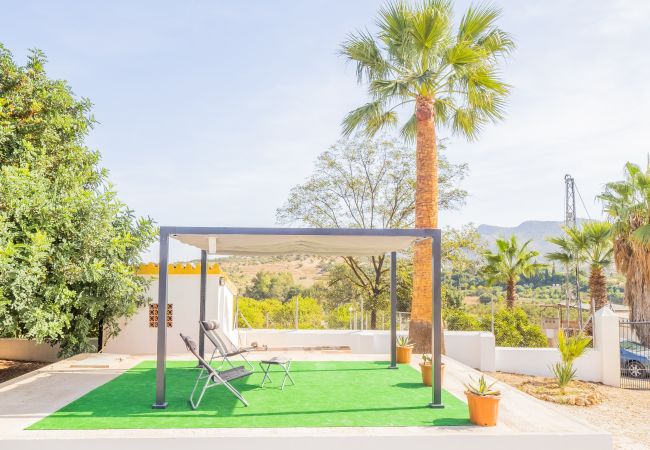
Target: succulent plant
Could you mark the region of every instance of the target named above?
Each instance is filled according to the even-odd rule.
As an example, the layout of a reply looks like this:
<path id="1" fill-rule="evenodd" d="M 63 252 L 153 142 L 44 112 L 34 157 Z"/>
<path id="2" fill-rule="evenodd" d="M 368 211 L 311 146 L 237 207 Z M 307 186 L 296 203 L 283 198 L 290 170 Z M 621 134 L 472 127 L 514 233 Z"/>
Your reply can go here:
<path id="1" fill-rule="evenodd" d="M 409 347 L 413 346 L 413 344 L 411 340 L 406 336 L 398 336 L 396 342 L 397 346 L 402 347 Z"/>
<path id="2" fill-rule="evenodd" d="M 482 374 L 477 383 L 471 376 L 470 379 L 470 383 L 465 384 L 467 391 L 477 396 L 496 396 L 500 395 L 500 391 L 491 388 L 496 382 L 496 381 L 490 384 L 489 385 Z"/>

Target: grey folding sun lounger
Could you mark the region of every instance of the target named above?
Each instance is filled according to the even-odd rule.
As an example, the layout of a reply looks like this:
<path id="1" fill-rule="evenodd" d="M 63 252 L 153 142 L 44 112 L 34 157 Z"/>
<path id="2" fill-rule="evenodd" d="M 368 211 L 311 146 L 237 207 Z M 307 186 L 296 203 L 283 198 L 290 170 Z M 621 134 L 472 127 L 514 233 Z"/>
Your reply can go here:
<path id="1" fill-rule="evenodd" d="M 245 361 L 253 371 L 254 367 L 245 355 L 250 349 L 246 348 L 240 348 L 235 345 L 222 330 L 218 321 L 214 320 L 209 321 L 200 321 L 200 325 L 204 334 L 215 347 L 209 360 L 210 364 L 214 360 L 216 353 L 223 363 L 219 366 L 220 369 L 226 361 L 231 367 L 235 367 L 229 358 L 238 355 Z"/>
<path id="2" fill-rule="evenodd" d="M 198 346 L 189 336 L 185 336 L 181 333 L 180 335 L 185 344 L 186 348 L 197 358 L 201 370 L 190 395 L 189 401 L 193 409 L 197 409 L 207 389 L 220 385 L 223 385 L 233 394 L 247 407 L 248 403 L 242 395 L 230 382 L 230 381 L 248 376 L 253 373 L 242 366 L 236 367 L 223 371 L 216 370 L 198 354 Z M 205 380 L 198 399 L 194 402 L 194 396 L 197 389 L 203 380 Z"/>

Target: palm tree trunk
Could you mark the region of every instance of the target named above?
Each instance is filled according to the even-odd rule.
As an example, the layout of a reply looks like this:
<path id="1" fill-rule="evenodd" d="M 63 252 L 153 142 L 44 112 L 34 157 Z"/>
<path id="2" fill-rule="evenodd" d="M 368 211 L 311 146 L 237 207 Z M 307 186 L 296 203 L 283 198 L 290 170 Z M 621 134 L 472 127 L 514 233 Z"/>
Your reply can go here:
<path id="1" fill-rule="evenodd" d="M 602 267 L 595 266 L 591 268 L 589 280 L 589 288 L 591 300 L 594 305 L 594 310 L 597 311 L 607 304 L 607 293 L 606 280 Z"/>
<path id="2" fill-rule="evenodd" d="M 432 97 L 418 96 L 416 100 L 415 112 L 416 118 L 416 187 L 415 224 L 416 228 L 438 228 L 438 159 L 434 120 L 434 101 Z M 409 337 L 414 343 L 414 352 L 419 353 L 431 353 L 432 283 L 432 250 L 430 242 L 425 241 L 415 245 L 413 272 L 413 293 L 409 331 Z"/>
<path id="3" fill-rule="evenodd" d="M 630 320 L 634 322 L 650 321 L 650 253 L 644 248 L 636 247 L 631 250 L 630 259 L 626 266 L 625 274 L 626 278 L 624 293 L 624 298 L 625 302 L 630 308 Z M 643 325 L 637 325 L 633 324 L 632 327 L 635 331 L 641 343 L 646 346 L 650 346 L 650 327 Z"/>
<path id="4" fill-rule="evenodd" d="M 507 281 L 506 292 L 506 303 L 508 308 L 512 308 L 514 307 L 515 299 L 516 285 L 514 280 L 512 279 L 511 279 Z"/>

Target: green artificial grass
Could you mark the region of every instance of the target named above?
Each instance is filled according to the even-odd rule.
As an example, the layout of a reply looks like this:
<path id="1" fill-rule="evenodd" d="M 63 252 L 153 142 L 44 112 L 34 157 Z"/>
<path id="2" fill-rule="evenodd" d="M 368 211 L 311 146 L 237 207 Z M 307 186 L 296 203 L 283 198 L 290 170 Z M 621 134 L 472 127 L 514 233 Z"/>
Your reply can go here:
<path id="1" fill-rule="evenodd" d="M 192 410 L 187 400 L 199 371 L 193 362 L 173 361 L 167 363 L 167 391 L 168 409 L 152 410 L 155 388 L 155 363 L 147 360 L 27 428 L 34 430 L 73 429 L 237 428 L 260 427 L 371 427 L 394 426 L 444 426 L 469 424 L 467 408 L 465 404 L 444 390 L 442 394 L 444 409 L 428 408 L 432 389 L 422 386 L 420 373 L 411 366 L 402 365 L 396 370 L 387 369 L 386 362 L 292 362 L 291 373 L 297 385 L 292 386 L 288 380 L 283 392 L 280 387 L 283 374 L 280 368 L 271 368 L 272 383 L 259 387 L 263 375 L 259 369 L 247 378 L 237 380 L 233 383 L 251 405 L 246 408 L 222 386 L 208 389 L 198 410 Z"/>

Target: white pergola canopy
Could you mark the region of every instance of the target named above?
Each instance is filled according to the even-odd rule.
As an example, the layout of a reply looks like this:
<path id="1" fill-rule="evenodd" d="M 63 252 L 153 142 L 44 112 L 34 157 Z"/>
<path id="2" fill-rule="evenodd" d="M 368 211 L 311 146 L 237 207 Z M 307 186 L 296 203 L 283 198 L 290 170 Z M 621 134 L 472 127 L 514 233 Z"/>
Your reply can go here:
<path id="1" fill-rule="evenodd" d="M 200 304 L 199 320 L 206 320 L 205 313 L 207 277 L 207 253 L 225 255 L 292 255 L 355 256 L 370 256 L 390 253 L 390 296 L 391 302 L 390 339 L 390 368 L 396 369 L 396 343 L 397 337 L 396 322 L 397 300 L 397 252 L 407 249 L 416 242 L 429 239 L 432 252 L 432 354 L 434 375 L 431 407 L 443 407 L 441 393 L 441 344 L 442 340 L 441 297 L 441 231 L 437 229 L 337 229 L 293 228 L 234 228 L 212 227 L 160 227 L 160 252 L 158 290 L 158 310 L 166 311 L 168 303 L 168 277 L 167 268 L 170 238 L 195 247 L 201 250 Z M 167 331 L 166 321 L 159 319 L 157 334 L 156 397 L 153 408 L 166 408 L 166 353 Z M 199 354 L 204 355 L 204 335 L 199 326 Z"/>
<path id="2" fill-rule="evenodd" d="M 375 235 L 355 234 L 343 235 L 269 234 L 172 234 L 171 237 L 181 242 L 206 251 L 210 254 L 229 255 L 305 255 L 328 256 L 373 256 L 407 249 L 415 242 L 424 238 L 415 236 Z"/>

